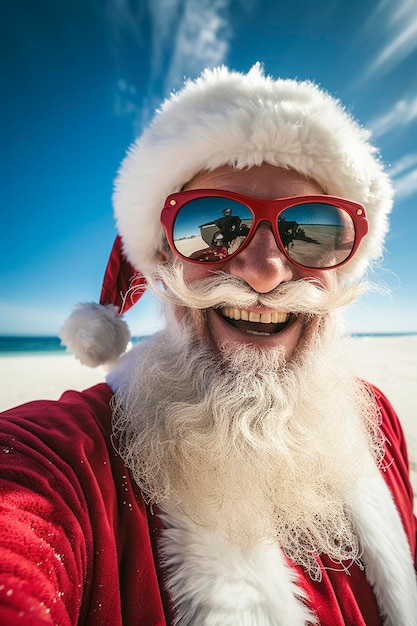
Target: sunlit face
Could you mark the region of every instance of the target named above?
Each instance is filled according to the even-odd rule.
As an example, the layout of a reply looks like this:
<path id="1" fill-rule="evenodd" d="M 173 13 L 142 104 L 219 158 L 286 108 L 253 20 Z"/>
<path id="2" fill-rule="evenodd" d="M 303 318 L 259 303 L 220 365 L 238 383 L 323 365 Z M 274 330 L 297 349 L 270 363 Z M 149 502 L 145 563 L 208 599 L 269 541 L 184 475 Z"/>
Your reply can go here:
<path id="1" fill-rule="evenodd" d="M 290 311 L 274 311 L 265 307 L 255 306 L 248 309 L 207 309 L 207 330 L 214 344 L 220 345 L 226 341 L 232 341 L 243 344 L 254 344 L 264 348 L 282 346 L 287 359 L 307 334 L 310 326 L 314 323 L 314 318 L 306 325 L 304 315 L 293 315 Z M 221 264 L 221 270 L 241 279 L 258 293 L 269 293 L 284 282 L 308 278 L 319 279 L 324 286 L 333 272 L 297 268 L 279 250 L 269 223 L 261 223 L 249 245 L 239 254 Z M 253 167 L 247 170 L 236 170 L 229 166 L 223 166 L 212 171 L 199 173 L 186 185 L 184 189 L 217 189 L 228 190 L 265 199 L 323 193 L 323 189 L 316 183 L 293 170 L 288 170 L 264 163 L 258 167 Z M 197 264 L 182 260 L 185 279 L 190 283 L 208 277 L 218 268 L 209 263 Z"/>

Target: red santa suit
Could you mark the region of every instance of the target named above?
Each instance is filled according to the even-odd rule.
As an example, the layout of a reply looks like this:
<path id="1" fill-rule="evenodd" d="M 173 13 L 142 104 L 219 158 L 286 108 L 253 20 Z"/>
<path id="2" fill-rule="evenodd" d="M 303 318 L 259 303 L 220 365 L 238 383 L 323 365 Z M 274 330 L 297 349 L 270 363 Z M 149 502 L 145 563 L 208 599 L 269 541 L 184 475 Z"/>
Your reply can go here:
<path id="1" fill-rule="evenodd" d="M 112 444 L 110 402 L 113 392 L 105 382 L 82 393 L 69 391 L 58 401 L 38 401 L 10 410 L 1 417 L 0 454 L 0 625 L 123 626 L 174 624 L 182 615 L 183 624 L 230 624 L 299 626 L 315 619 L 325 626 L 374 626 L 384 624 L 407 626 L 417 623 L 416 584 L 411 555 L 416 551 L 416 531 L 404 436 L 392 407 L 378 391 L 374 391 L 382 414 L 382 427 L 387 440 L 383 472 L 357 489 L 357 500 L 350 503 L 364 550 L 365 571 L 354 565 L 347 571 L 335 571 L 324 555 L 319 562 L 322 569 L 322 581 L 313 581 L 302 569 L 286 560 L 277 546 L 263 546 L 247 556 L 212 533 L 196 527 L 177 512 L 167 508 L 161 515 L 147 508 L 124 463 Z"/>

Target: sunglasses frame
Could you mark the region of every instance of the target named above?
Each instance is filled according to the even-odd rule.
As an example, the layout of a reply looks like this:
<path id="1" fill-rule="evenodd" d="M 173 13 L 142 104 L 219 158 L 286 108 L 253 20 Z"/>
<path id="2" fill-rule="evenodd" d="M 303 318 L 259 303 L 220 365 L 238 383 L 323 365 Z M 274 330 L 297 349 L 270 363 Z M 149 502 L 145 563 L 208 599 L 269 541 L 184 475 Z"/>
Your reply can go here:
<path id="1" fill-rule="evenodd" d="M 355 254 L 362 240 L 368 231 L 368 222 L 365 209 L 361 204 L 340 197 L 317 194 L 287 197 L 269 200 L 257 198 L 230 191 L 218 189 L 197 189 L 177 192 L 169 195 L 166 200 L 159 219 L 164 230 L 171 250 L 179 257 L 191 263 L 209 265 L 217 265 L 230 260 L 245 249 L 250 243 L 260 223 L 266 221 L 270 223 L 277 245 L 282 254 L 294 265 L 302 269 L 329 270 L 340 267 L 348 262 Z M 175 246 L 173 235 L 175 220 L 180 210 L 188 203 L 193 200 L 207 197 L 218 197 L 239 202 L 248 208 L 253 215 L 254 221 L 246 238 L 239 248 L 225 258 L 214 261 L 203 261 L 189 258 L 179 252 Z M 309 202 L 316 202 L 333 205 L 347 213 L 353 221 L 355 236 L 353 247 L 347 258 L 341 262 L 329 267 L 312 267 L 301 264 L 292 259 L 281 240 L 278 227 L 278 217 L 284 210 Z"/>

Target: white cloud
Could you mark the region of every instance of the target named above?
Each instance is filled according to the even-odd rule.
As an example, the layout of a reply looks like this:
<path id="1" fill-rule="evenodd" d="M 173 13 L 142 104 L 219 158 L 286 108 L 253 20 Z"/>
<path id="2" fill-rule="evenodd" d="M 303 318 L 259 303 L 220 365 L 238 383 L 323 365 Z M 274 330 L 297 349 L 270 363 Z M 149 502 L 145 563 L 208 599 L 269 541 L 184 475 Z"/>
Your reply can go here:
<path id="1" fill-rule="evenodd" d="M 410 169 L 415 166 L 417 166 L 417 153 L 414 153 L 405 155 L 393 164 L 390 170 L 391 177 L 395 177 L 401 174 L 405 171 Z"/>
<path id="2" fill-rule="evenodd" d="M 232 35 L 229 17 L 230 0 L 148 0 L 150 13 L 152 20 L 152 30 L 150 56 L 150 76 L 146 98 L 147 106 L 142 117 L 143 124 L 147 123 L 146 115 L 148 109 L 154 110 L 158 97 L 163 97 L 182 84 L 184 77 L 195 77 L 206 67 L 220 64 L 226 60 Z M 246 0 L 240 0 L 242 5 Z"/>
<path id="3" fill-rule="evenodd" d="M 414 15 L 406 27 L 401 27 L 401 31 L 393 35 L 391 39 L 387 41 L 383 48 L 374 60 L 369 69 L 370 73 L 374 73 L 382 68 L 386 70 L 390 67 L 397 65 L 411 54 L 417 47 L 417 15 Z"/>
<path id="4" fill-rule="evenodd" d="M 363 30 L 363 36 L 371 40 L 377 40 L 378 50 L 363 74 L 362 81 L 376 75 L 381 76 L 394 68 L 417 50 L 417 14 L 415 0 L 399 0 L 393 1 L 381 0 L 367 22 Z"/>
<path id="5" fill-rule="evenodd" d="M 397 200 L 403 200 L 413 195 L 417 192 L 417 152 L 402 155 L 396 162 L 394 162 L 390 170 L 390 174 L 393 180 Z"/>
<path id="6" fill-rule="evenodd" d="M 231 0 L 188 0 L 185 5 L 183 17 L 179 25 L 165 81 L 166 92 L 182 83 L 184 75 L 193 76 L 199 73 L 205 66 L 215 66 L 225 61 L 228 52 L 231 32 L 227 18 L 227 10 Z"/>
<path id="7" fill-rule="evenodd" d="M 231 10 L 232 0 L 150 0 L 134 3 L 128 0 L 106 0 L 106 15 L 112 37 L 114 56 L 118 58 L 123 57 L 123 47 L 126 40 L 133 41 L 148 60 L 149 71 L 145 86 L 138 99 L 139 89 L 133 91 L 131 84 L 126 79 L 120 80 L 117 86 L 115 100 L 115 113 L 133 115 L 135 133 L 139 133 L 163 97 L 182 84 L 184 77 L 195 77 L 206 67 L 212 67 L 226 61 L 233 32 Z M 258 0 L 239 0 L 233 3 L 233 10 L 248 13 Z"/>
<path id="8" fill-rule="evenodd" d="M 113 52 L 117 58 L 125 36 L 139 44 L 140 44 L 144 34 L 142 28 L 144 21 L 146 5 L 140 1 L 135 3 L 130 0 L 105 0 L 104 5 L 100 0 L 96 0 L 96 10 L 98 14 L 104 14 L 107 26 L 111 34 L 111 44 L 113 48 Z"/>
<path id="9" fill-rule="evenodd" d="M 136 88 L 124 79 L 120 78 L 117 82 L 116 86 L 114 106 L 114 113 L 119 116 L 135 114 L 137 109 L 136 100 Z"/>
<path id="10" fill-rule="evenodd" d="M 387 112 L 370 122 L 370 127 L 375 135 L 380 137 L 395 128 L 408 125 L 417 119 L 417 95 L 409 98 L 404 98 L 396 102 L 394 106 Z"/>
<path id="11" fill-rule="evenodd" d="M 398 177 L 394 178 L 394 186 L 396 193 L 396 198 L 403 200 L 413 195 L 417 192 L 417 167 L 410 171 Z"/>

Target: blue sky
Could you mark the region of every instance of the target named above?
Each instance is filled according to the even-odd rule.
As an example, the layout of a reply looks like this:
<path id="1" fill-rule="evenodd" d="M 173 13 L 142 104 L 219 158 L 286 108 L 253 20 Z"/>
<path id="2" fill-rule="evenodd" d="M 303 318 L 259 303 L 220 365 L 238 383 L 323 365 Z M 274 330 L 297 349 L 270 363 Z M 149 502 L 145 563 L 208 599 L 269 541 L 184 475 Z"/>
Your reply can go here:
<path id="1" fill-rule="evenodd" d="M 103 273 L 115 234 L 111 202 L 113 179 L 129 144 L 149 121 L 153 110 L 171 90 L 179 87 L 184 76 L 195 77 L 205 67 L 223 63 L 245 72 L 258 60 L 264 63 L 266 73 L 276 76 L 313 80 L 341 99 L 358 120 L 373 131 L 373 139 L 391 170 L 397 194 L 383 266 L 373 273 L 372 280 L 392 294 L 373 293 L 349 308 L 347 316 L 349 330 L 375 332 L 417 331 L 417 219 L 417 8 L 415 0 L 367 0 L 331 1 L 191 0 L 18 0 L 4 4 L 1 24 L 2 68 L 1 128 L 2 132 L 2 250 L 0 270 L 0 334 L 56 334 L 75 302 L 98 300 Z M 127 315 L 133 334 L 147 334 L 161 324 L 157 305 L 147 296 Z"/>

